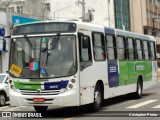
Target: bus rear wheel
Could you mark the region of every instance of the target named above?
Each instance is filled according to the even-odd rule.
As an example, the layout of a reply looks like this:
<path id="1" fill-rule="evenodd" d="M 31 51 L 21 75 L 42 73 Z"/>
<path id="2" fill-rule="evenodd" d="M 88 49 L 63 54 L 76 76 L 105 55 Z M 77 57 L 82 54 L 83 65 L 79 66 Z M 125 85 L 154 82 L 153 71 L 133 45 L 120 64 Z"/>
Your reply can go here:
<path id="1" fill-rule="evenodd" d="M 102 103 L 102 92 L 99 86 L 100 85 L 96 85 L 94 93 L 94 102 L 91 104 L 90 105 L 91 110 L 95 112 L 99 111 L 101 107 Z"/>
<path id="2" fill-rule="evenodd" d="M 47 111 L 48 106 L 34 106 L 35 111 L 39 113 L 42 113 Z"/>
<path id="3" fill-rule="evenodd" d="M 135 93 L 134 94 L 135 98 L 137 99 L 141 98 L 143 89 L 142 84 L 142 82 L 138 81 L 137 85 L 137 89 Z"/>

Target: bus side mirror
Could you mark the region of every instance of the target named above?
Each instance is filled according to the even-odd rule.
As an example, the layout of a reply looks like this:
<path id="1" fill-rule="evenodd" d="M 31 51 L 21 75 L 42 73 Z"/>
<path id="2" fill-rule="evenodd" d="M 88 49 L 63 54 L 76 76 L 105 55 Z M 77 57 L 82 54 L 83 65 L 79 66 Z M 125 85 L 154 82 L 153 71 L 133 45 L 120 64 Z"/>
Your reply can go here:
<path id="1" fill-rule="evenodd" d="M 3 51 L 8 52 L 8 43 L 6 39 L 4 37 L 3 39 Z"/>
<path id="2" fill-rule="evenodd" d="M 88 36 L 84 36 L 83 39 L 83 46 L 84 50 L 86 48 L 88 48 L 89 44 L 89 40 Z"/>

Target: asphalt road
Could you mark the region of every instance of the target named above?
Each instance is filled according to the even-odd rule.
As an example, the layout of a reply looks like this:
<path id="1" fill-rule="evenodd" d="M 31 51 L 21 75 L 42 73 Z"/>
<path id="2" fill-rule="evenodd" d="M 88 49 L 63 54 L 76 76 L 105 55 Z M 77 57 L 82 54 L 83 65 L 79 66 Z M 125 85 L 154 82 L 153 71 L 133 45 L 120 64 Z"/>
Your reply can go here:
<path id="1" fill-rule="evenodd" d="M 120 120 L 118 119 L 126 120 L 130 119 L 137 120 L 137 119 L 152 120 L 150 119 L 159 120 L 160 118 L 160 83 L 157 84 L 143 91 L 143 95 L 141 99 L 133 99 L 132 96 L 120 96 L 115 98 L 109 99 L 104 101 L 103 106 L 103 107 L 99 112 L 93 113 L 87 106 L 77 107 L 68 108 L 58 109 L 54 110 L 56 109 L 49 108 L 47 113 L 42 113 L 43 119 L 48 120 L 46 119 L 66 120 L 80 120 L 78 119 L 85 120 L 98 120 L 96 119 L 105 120 L 107 119 L 112 120 Z M 0 106 L 0 111 L 7 112 L 21 112 L 26 111 L 34 113 L 35 112 L 33 108 L 34 107 L 19 106 L 21 107 L 12 107 L 8 104 L 7 106 L 1 107 Z M 27 119 L 25 118 L 11 118 L 7 117 L 9 118 L 3 118 L 3 120 L 10 120 Z M 33 120 L 37 120 L 37 118 L 30 118 Z"/>

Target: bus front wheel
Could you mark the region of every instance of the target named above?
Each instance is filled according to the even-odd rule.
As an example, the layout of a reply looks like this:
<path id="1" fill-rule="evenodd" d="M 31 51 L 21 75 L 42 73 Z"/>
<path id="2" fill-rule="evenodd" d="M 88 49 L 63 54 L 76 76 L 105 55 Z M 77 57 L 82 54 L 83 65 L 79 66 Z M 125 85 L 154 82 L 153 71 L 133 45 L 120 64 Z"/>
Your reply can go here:
<path id="1" fill-rule="evenodd" d="M 100 85 L 96 85 L 94 92 L 94 102 L 91 104 L 90 105 L 91 110 L 95 112 L 99 111 L 101 107 L 102 103 L 102 92 L 99 86 Z"/>
<path id="2" fill-rule="evenodd" d="M 39 113 L 42 113 L 47 111 L 48 106 L 34 106 L 35 111 Z"/>

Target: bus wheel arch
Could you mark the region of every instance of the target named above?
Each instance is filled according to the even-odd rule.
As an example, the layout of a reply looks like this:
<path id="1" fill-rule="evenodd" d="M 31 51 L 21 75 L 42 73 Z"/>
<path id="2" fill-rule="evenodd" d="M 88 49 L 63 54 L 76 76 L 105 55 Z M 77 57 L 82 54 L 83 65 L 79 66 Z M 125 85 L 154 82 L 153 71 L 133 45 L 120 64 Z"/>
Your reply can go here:
<path id="1" fill-rule="evenodd" d="M 97 84 L 100 88 L 102 93 L 102 100 L 104 100 L 104 84 L 102 80 L 98 80 L 96 84 L 97 87 Z"/>
<path id="2" fill-rule="evenodd" d="M 48 106 L 34 106 L 35 111 L 39 113 L 43 113 L 47 111 Z"/>
<path id="3" fill-rule="evenodd" d="M 0 91 L 0 106 L 4 106 L 6 103 L 7 97 L 6 92 L 2 91 Z"/>
<path id="4" fill-rule="evenodd" d="M 104 85 L 102 81 L 103 80 L 98 80 L 95 86 L 94 93 L 93 103 L 88 106 L 90 107 L 92 111 L 96 112 L 99 111 L 102 105 L 102 104 L 104 97 Z"/>

